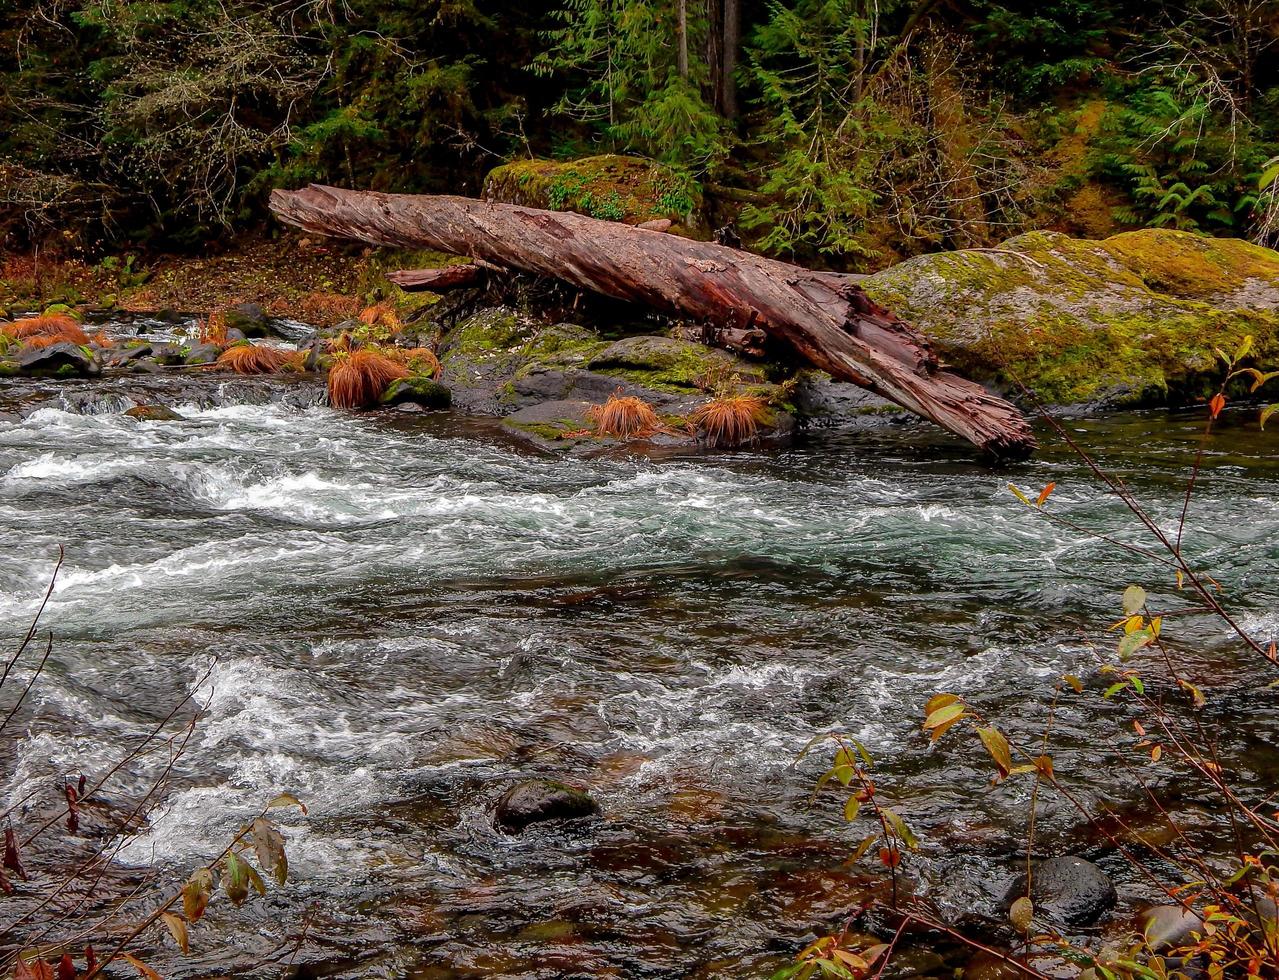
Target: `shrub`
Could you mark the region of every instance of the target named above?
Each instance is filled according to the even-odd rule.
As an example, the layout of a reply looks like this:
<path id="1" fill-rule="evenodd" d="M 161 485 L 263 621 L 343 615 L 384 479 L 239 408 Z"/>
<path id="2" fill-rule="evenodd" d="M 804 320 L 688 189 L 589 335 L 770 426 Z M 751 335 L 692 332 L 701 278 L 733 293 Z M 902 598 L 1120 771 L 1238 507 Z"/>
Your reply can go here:
<path id="1" fill-rule="evenodd" d="M 300 370 L 300 353 L 262 345 L 241 344 L 230 348 L 219 355 L 216 365 L 244 375 L 272 374 L 293 370 Z"/>
<path id="2" fill-rule="evenodd" d="M 341 354 L 328 375 L 329 400 L 332 407 L 350 409 L 374 405 L 393 381 L 402 378 L 408 377 L 410 373 L 402 364 L 384 354 L 370 350 L 358 350 L 343 356 Z"/>
<path id="3" fill-rule="evenodd" d="M 611 396 L 604 405 L 592 407 L 588 414 L 600 435 L 611 436 L 619 439 L 644 438 L 661 429 L 661 423 L 652 406 L 638 397 L 621 395 L 619 391 Z"/>
<path id="4" fill-rule="evenodd" d="M 694 429 L 702 433 L 707 445 L 711 447 L 727 447 L 738 446 L 756 440 L 760 426 L 767 423 L 769 416 L 767 404 L 763 399 L 752 395 L 735 395 L 716 398 L 698 407 L 691 416 L 691 422 Z"/>

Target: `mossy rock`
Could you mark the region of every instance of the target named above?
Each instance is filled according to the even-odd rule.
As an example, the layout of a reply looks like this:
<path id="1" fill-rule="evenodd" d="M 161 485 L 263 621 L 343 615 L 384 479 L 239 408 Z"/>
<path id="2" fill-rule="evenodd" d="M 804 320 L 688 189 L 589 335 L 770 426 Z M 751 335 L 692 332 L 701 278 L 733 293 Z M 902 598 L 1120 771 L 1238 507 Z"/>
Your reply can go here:
<path id="1" fill-rule="evenodd" d="M 588 416 L 593 403 L 577 400 L 558 400 L 531 405 L 502 419 L 502 425 L 516 435 L 529 439 L 545 448 L 568 449 L 581 442 L 593 439 L 593 424 Z"/>
<path id="2" fill-rule="evenodd" d="M 21 373 L 21 368 L 16 362 L 9 360 L 0 361 L 0 377 L 11 377 Z"/>
<path id="3" fill-rule="evenodd" d="M 501 166 L 488 173 L 483 186 L 483 198 L 488 200 L 550 210 L 571 211 L 597 218 L 633 224 L 664 218 L 674 221 L 676 231 L 702 233 L 705 229 L 700 190 L 689 178 L 657 162 L 637 157 L 609 154 L 570 161 L 522 160 Z"/>
<path id="4" fill-rule="evenodd" d="M 1215 390 L 1221 373 L 1213 349 L 1234 350 L 1246 334 L 1254 337 L 1252 362 L 1265 371 L 1279 364 L 1279 253 L 1243 241 L 1205 238 L 1168 229 L 1127 232 L 1101 241 L 1081 240 L 1050 232 L 1025 233 L 992 250 L 968 250 L 917 257 L 867 278 L 862 284 L 871 297 L 923 330 L 935 343 L 943 359 L 970 377 L 1016 393 L 1022 383 L 1044 404 L 1136 405 L 1186 402 Z"/>
<path id="5" fill-rule="evenodd" d="M 445 409 L 451 406 L 452 397 L 449 388 L 430 378 L 422 376 L 394 380 L 379 400 L 381 405 L 390 406 L 406 403 L 412 403 L 428 409 Z"/>
<path id="6" fill-rule="evenodd" d="M 767 383 L 763 367 L 737 357 L 725 351 L 697 343 L 663 336 L 647 335 L 623 338 L 598 351 L 591 359 L 588 366 L 593 370 L 608 374 L 661 391 L 683 393 L 708 387 L 717 380 L 725 381 L 734 377 L 747 384 L 762 385 Z"/>

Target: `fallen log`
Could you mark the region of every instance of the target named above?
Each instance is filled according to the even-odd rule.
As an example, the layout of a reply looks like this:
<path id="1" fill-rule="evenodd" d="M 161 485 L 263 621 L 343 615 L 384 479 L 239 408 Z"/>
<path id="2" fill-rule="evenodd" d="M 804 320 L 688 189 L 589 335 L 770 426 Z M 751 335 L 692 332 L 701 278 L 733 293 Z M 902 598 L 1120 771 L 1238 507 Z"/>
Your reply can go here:
<path id="1" fill-rule="evenodd" d="M 403 270 L 390 273 L 387 278 L 402 289 L 409 292 L 418 291 L 443 292 L 459 288 L 467 288 L 478 285 L 485 279 L 486 271 L 478 263 L 454 264 L 432 269 Z"/>
<path id="2" fill-rule="evenodd" d="M 733 330 L 763 329 L 836 379 L 854 382 L 930 420 L 998 458 L 1024 458 L 1036 447 L 1031 429 L 1017 408 L 972 382 L 941 369 L 927 341 L 917 331 L 870 300 L 852 276 L 818 272 L 722 246 L 564 212 L 554 212 L 451 196 L 398 195 L 314 185 L 298 191 L 274 190 L 270 209 L 283 221 L 312 232 L 376 244 L 435 249 L 560 280 L 581 288 Z"/>

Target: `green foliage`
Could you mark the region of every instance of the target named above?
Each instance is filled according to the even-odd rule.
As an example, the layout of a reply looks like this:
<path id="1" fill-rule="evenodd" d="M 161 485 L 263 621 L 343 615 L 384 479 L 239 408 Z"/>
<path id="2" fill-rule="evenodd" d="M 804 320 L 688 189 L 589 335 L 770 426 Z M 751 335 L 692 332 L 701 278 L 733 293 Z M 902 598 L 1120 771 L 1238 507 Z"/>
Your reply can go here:
<path id="1" fill-rule="evenodd" d="M 708 106 L 701 93 L 708 73 L 703 58 L 690 56 L 687 75 L 679 73 L 676 6 L 662 0 L 569 0 L 552 15 L 558 26 L 543 33 L 547 48 L 531 62 L 536 73 L 565 79 L 566 89 L 553 107 L 553 112 L 587 125 L 612 143 L 613 148 L 637 152 L 675 165 L 704 168 L 725 153 L 724 121 Z M 688 48 L 692 55 L 701 50 L 700 40 L 705 28 L 697 14 L 701 6 L 689 4 L 694 16 L 689 24 Z"/>

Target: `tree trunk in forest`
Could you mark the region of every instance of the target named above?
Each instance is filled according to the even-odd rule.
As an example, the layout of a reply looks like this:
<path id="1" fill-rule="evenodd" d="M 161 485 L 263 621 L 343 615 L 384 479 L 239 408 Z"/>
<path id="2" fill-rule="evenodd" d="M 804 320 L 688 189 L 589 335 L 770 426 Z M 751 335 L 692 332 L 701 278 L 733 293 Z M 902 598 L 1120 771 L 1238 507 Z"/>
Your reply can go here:
<path id="1" fill-rule="evenodd" d="M 757 328 L 788 344 L 835 379 L 855 382 L 934 422 L 995 456 L 1020 458 L 1036 448 L 1030 427 L 1016 408 L 972 382 L 940 369 L 925 337 L 871 301 L 850 276 L 818 272 L 717 245 L 564 212 L 553 212 L 451 196 L 397 195 L 312 185 L 300 191 L 274 190 L 270 209 L 283 221 L 315 233 L 351 238 L 374 244 L 437 249 L 506 267 L 562 280 L 576 287 L 736 331 Z"/>
<path id="2" fill-rule="evenodd" d="M 739 114 L 736 77 L 737 60 L 741 42 L 741 13 L 740 0 L 723 0 L 723 20 L 722 75 L 723 93 L 722 113 L 727 119 L 735 120 Z"/>
<path id="3" fill-rule="evenodd" d="M 686 82 L 689 77 L 688 19 L 687 10 L 687 0 L 678 0 L 677 55 L 677 69 L 679 77 Z"/>

